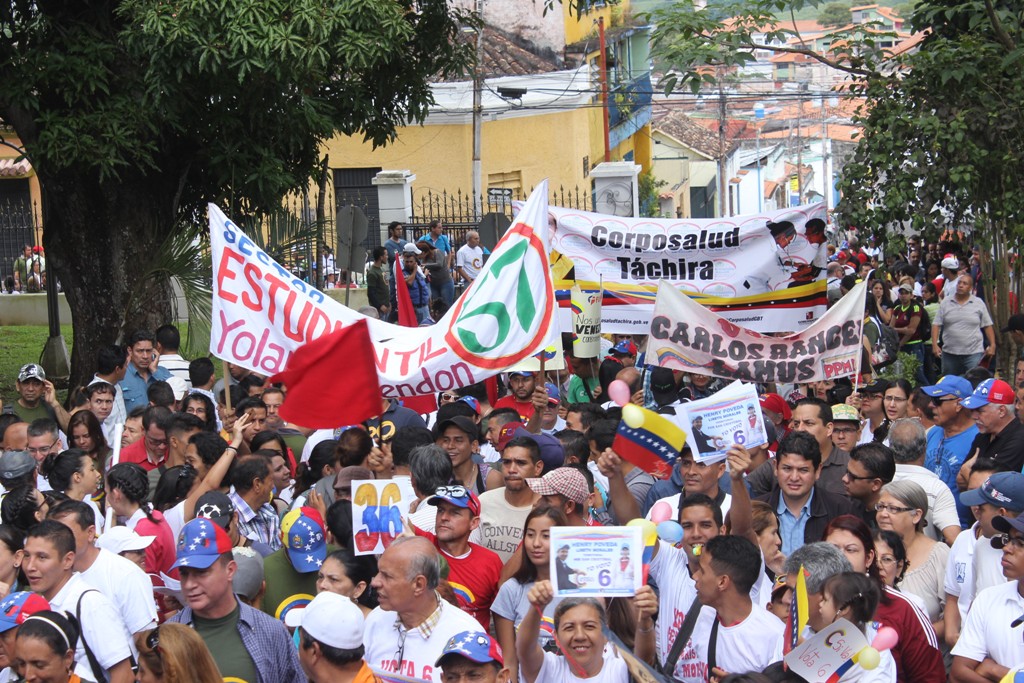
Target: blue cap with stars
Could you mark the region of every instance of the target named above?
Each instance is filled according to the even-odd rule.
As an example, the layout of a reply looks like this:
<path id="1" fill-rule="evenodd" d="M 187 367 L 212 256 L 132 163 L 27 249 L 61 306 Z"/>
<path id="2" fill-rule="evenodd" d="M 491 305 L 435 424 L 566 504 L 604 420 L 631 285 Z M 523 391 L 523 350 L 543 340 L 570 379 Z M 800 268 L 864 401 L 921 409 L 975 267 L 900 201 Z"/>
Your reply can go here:
<path id="1" fill-rule="evenodd" d="M 314 508 L 302 507 L 291 511 L 284 516 L 281 523 L 281 533 L 288 557 L 293 567 L 300 573 L 314 572 L 319 570 L 327 556 L 327 546 L 324 525 L 318 512 Z"/>
<path id="2" fill-rule="evenodd" d="M 226 531 L 211 520 L 203 518 L 196 518 L 185 524 L 179 534 L 176 552 L 177 556 L 172 568 L 189 568 L 204 569 L 213 565 L 222 554 L 232 552 L 232 542 Z"/>

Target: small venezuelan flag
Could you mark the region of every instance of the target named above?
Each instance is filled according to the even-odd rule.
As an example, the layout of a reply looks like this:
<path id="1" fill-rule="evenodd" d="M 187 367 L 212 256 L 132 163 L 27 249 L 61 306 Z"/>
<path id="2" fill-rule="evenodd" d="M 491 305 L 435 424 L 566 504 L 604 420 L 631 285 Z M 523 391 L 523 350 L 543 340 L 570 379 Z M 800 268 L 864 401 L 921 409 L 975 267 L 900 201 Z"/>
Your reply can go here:
<path id="1" fill-rule="evenodd" d="M 620 422 L 612 449 L 621 457 L 643 470 L 660 477 L 668 476 L 671 472 L 675 462 L 686 442 L 686 432 L 668 417 L 644 408 L 639 408 L 644 416 L 642 424 L 636 428 L 631 427 L 624 421 Z"/>

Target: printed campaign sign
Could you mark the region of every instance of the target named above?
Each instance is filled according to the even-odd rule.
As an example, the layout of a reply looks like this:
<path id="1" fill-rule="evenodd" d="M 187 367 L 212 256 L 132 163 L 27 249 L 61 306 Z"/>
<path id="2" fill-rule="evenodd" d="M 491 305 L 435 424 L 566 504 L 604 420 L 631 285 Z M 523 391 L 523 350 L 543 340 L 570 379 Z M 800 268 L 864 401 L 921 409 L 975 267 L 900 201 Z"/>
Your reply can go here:
<path id="1" fill-rule="evenodd" d="M 601 316 L 601 302 L 602 296 L 600 291 L 582 291 L 577 284 L 572 288 L 571 299 L 573 350 L 573 355 L 578 358 L 597 358 L 600 354 Z"/>
<path id="2" fill-rule="evenodd" d="M 663 281 L 660 286 L 649 332 L 648 362 L 675 370 L 757 383 L 804 383 L 858 374 L 860 367 L 866 281 L 858 284 L 814 323 L 802 331 L 785 336 L 767 336 L 748 328 L 740 327 L 695 302 Z"/>
<path id="3" fill-rule="evenodd" d="M 735 382 L 710 397 L 682 404 L 675 410 L 689 426 L 686 430 L 688 442 L 696 462 L 710 463 L 725 460 L 728 451 L 734 444 L 750 448 L 768 443 L 755 385 Z"/>
<path id="4" fill-rule="evenodd" d="M 559 341 L 557 328 L 552 324 L 555 305 L 548 259 L 546 180 L 535 190 L 514 223 L 499 242 L 479 276 L 436 325 L 411 329 L 368 318 L 368 325 L 383 397 L 396 399 L 435 393 L 473 384 L 506 369 Z M 366 318 L 330 298 L 293 275 L 261 249 L 212 203 L 209 208 L 213 272 L 213 319 L 210 350 L 213 355 L 262 374 L 273 375 L 285 369 L 292 353 L 302 344 Z"/>
<path id="5" fill-rule="evenodd" d="M 401 488 L 392 480 L 354 480 L 352 484 L 352 518 L 354 549 L 356 555 L 380 555 L 403 530 L 402 519 L 407 515 L 411 501 L 403 497 Z"/>
<path id="6" fill-rule="evenodd" d="M 805 329 L 827 309 L 825 273 L 828 252 L 824 230 L 825 206 L 819 203 L 757 214 L 715 219 L 665 219 L 620 217 L 550 206 L 549 214 L 555 223 L 551 257 L 560 309 L 568 318 L 572 299 L 569 292 L 575 282 L 584 290 L 603 290 L 602 333 L 646 333 L 652 315 L 659 281 L 663 280 L 738 325 L 762 332 L 787 332 Z M 769 223 L 791 222 L 792 230 L 769 229 Z"/>
<path id="7" fill-rule="evenodd" d="M 634 595 L 642 584 L 643 542 L 640 527 L 552 527 L 550 531 L 550 575 L 557 596 L 603 596 L 610 597 Z"/>
<path id="8" fill-rule="evenodd" d="M 838 619 L 826 628 L 810 637 L 786 655 L 784 661 L 789 670 L 810 682 L 825 682 L 858 653 L 869 645 L 864 635 L 854 624 L 844 619 Z"/>

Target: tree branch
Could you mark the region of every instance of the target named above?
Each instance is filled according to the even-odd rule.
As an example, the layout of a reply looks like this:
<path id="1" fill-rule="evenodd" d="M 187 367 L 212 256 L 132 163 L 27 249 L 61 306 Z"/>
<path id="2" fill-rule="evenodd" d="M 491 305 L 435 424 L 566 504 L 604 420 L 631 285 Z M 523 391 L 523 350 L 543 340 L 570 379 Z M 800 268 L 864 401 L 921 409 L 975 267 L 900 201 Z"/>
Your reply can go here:
<path id="1" fill-rule="evenodd" d="M 777 46 L 758 44 L 751 41 L 744 44 L 748 49 L 757 50 L 764 50 L 781 53 L 785 53 L 800 54 L 816 60 L 834 69 L 848 73 L 867 77 L 877 75 L 877 72 L 868 69 L 864 69 L 843 64 L 842 63 L 828 58 L 812 50 L 804 48 L 797 48 Z"/>
<path id="2" fill-rule="evenodd" d="M 984 0 L 986 13 L 993 27 L 994 32 L 997 39 L 1008 51 L 1012 51 L 1016 49 L 1015 43 L 1003 26 L 995 11 L 993 4 L 991 0 Z"/>

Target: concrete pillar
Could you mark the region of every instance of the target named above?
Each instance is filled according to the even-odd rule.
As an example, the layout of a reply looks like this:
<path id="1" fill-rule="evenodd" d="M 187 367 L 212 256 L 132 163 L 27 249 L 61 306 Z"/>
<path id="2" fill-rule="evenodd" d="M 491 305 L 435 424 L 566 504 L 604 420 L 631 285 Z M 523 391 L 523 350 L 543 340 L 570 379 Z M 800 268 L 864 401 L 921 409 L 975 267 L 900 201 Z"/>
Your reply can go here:
<path id="1" fill-rule="evenodd" d="M 377 173 L 371 183 L 377 187 L 380 225 L 376 227 L 380 230 L 380 243 L 387 241 L 387 225 L 393 221 L 398 221 L 404 224 L 410 221 L 413 213 L 412 200 L 412 184 L 417 177 L 409 170 L 385 170 Z"/>
<path id="2" fill-rule="evenodd" d="M 639 217 L 638 177 L 642 166 L 629 162 L 602 162 L 591 170 L 590 175 L 594 182 L 593 200 L 595 212 L 623 217 Z"/>

